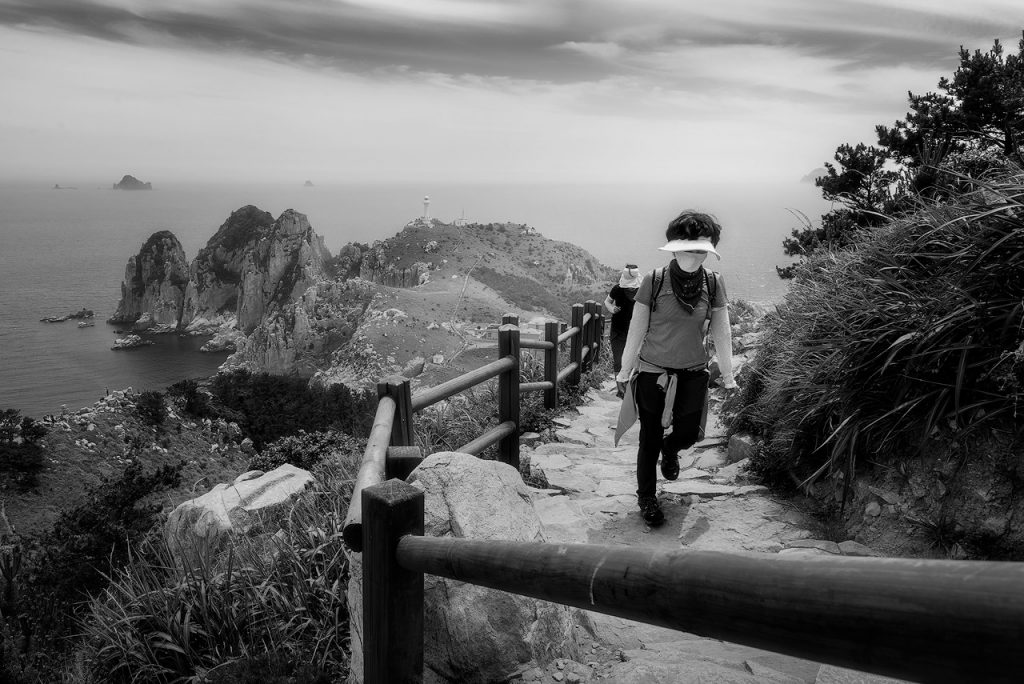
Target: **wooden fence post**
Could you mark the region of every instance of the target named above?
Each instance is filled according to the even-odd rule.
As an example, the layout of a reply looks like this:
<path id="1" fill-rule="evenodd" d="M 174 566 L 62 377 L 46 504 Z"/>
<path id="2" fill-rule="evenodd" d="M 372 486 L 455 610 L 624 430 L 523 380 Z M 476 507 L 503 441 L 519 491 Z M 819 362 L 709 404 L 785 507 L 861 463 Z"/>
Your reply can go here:
<path id="1" fill-rule="evenodd" d="M 544 391 L 544 409 L 555 409 L 558 404 L 558 377 L 559 347 L 557 340 L 560 333 L 561 324 L 556 321 L 550 321 L 545 324 L 545 341 L 552 343 L 552 347 L 544 352 L 544 380 L 551 383 L 552 387 Z"/>
<path id="2" fill-rule="evenodd" d="M 378 398 L 388 395 L 394 399 L 396 406 L 396 411 L 392 427 L 391 446 L 412 446 L 415 442 L 415 438 L 411 400 L 411 392 L 409 379 L 399 375 L 394 375 L 383 378 L 377 385 Z"/>
<path id="3" fill-rule="evenodd" d="M 595 361 L 598 343 L 598 318 L 600 314 L 600 309 L 598 304 L 592 300 L 588 300 L 585 304 L 585 313 L 590 313 L 590 319 L 587 324 L 586 346 L 588 346 L 589 352 L 585 360 L 583 371 L 588 371 L 593 368 Z"/>
<path id="4" fill-rule="evenodd" d="M 595 302 L 594 313 L 594 321 L 595 325 L 594 332 L 594 348 L 591 355 L 593 358 L 591 364 L 591 368 L 599 363 L 604 343 L 604 325 L 605 319 L 602 305 Z"/>
<path id="5" fill-rule="evenodd" d="M 421 683 L 423 678 L 424 592 L 423 574 L 402 569 L 397 563 L 396 553 L 399 540 L 404 535 L 423 535 L 424 495 L 422 491 L 399 480 L 390 481 L 362 490 L 363 548 L 363 636 L 364 684 Z"/>
<path id="6" fill-rule="evenodd" d="M 578 303 L 572 305 L 571 314 L 571 325 L 579 330 L 573 337 L 570 344 L 570 363 L 575 363 L 576 367 L 567 378 L 569 384 L 573 386 L 578 386 L 581 378 L 582 366 L 583 325 L 584 305 Z"/>
<path id="7" fill-rule="evenodd" d="M 512 325 L 519 326 L 519 319 L 518 315 L 510 313 L 505 313 L 502 318 L 502 325 Z"/>
<path id="8" fill-rule="evenodd" d="M 499 327 L 498 348 L 499 358 L 511 357 L 514 361 L 513 367 L 499 376 L 499 423 L 510 421 L 515 423 L 515 429 L 498 443 L 500 461 L 519 469 L 519 438 L 520 404 L 519 384 L 520 370 L 520 334 L 518 326 L 507 324 Z"/>

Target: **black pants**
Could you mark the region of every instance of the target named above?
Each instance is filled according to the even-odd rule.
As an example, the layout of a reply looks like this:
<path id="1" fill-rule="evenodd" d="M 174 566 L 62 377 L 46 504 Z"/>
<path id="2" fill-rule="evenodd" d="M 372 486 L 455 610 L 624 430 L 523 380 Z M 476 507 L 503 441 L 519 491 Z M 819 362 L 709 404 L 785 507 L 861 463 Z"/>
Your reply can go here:
<path id="1" fill-rule="evenodd" d="M 659 373 L 642 372 L 638 375 L 636 386 L 636 401 L 640 425 L 639 446 L 636 466 L 639 498 L 656 496 L 657 464 L 661 451 L 672 454 L 690 447 L 702 438 L 702 421 L 705 398 L 708 386 L 709 373 L 705 368 L 694 371 L 671 371 L 678 374 L 678 382 L 672 414 L 672 432 L 666 437 L 661 421 L 665 400 L 665 392 L 657 383 Z"/>
<path id="2" fill-rule="evenodd" d="M 613 369 L 616 376 L 621 369 L 623 352 L 625 347 L 627 336 L 627 331 L 623 331 L 611 330 L 609 338 L 613 357 Z"/>

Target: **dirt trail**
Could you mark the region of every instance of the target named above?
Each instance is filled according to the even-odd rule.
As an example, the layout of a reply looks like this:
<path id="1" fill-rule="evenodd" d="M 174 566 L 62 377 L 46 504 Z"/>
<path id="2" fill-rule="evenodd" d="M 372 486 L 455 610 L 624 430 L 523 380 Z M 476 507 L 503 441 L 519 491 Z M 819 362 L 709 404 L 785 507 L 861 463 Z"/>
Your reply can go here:
<path id="1" fill-rule="evenodd" d="M 689 549 L 793 554 L 870 553 L 870 549 L 846 548 L 840 551 L 833 542 L 813 540 L 812 522 L 794 506 L 771 496 L 765 488 L 748 481 L 741 463 L 730 464 L 724 431 L 717 420 L 717 396 L 713 396 L 706 437 L 681 464 L 682 471 L 675 483 L 659 479 L 659 498 L 666 516 L 666 524 L 652 529 L 644 524 L 636 504 L 635 459 L 639 427 L 634 425 L 616 448 L 612 442 L 619 405 L 611 382 L 599 391 L 592 392 L 577 414 L 558 419 L 557 442 L 542 444 L 530 451 L 531 466 L 544 472 L 552 488 L 535 492 L 535 505 L 551 541 L 651 547 L 668 550 Z M 876 683 L 897 681 L 607 616 L 590 613 L 596 633 L 588 662 L 557 661 L 545 671 L 538 668 L 524 672 L 518 681 L 607 681 L 637 684 L 704 682 Z"/>

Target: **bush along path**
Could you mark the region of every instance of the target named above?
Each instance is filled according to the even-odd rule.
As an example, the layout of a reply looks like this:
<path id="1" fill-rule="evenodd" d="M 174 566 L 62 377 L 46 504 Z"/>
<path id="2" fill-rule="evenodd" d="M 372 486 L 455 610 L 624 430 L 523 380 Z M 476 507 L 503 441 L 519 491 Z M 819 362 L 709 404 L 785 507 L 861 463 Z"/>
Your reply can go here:
<path id="1" fill-rule="evenodd" d="M 745 473 L 746 444 L 736 436 L 730 445 L 718 420 L 721 390 L 713 390 L 705 440 L 697 444 L 690 455 L 681 457 L 681 475 L 672 483 L 659 477 L 659 499 L 666 517 L 665 524 L 652 529 L 643 522 L 636 502 L 635 459 L 640 425 L 630 428 L 616 448 L 612 441 L 620 403 L 611 381 L 589 395 L 586 403 L 556 421 L 556 441 L 522 449 L 533 473 L 543 472 L 549 487 L 534 490 L 534 504 L 551 542 L 582 543 L 654 547 L 665 551 L 684 549 L 811 555 L 876 555 L 871 549 L 851 541 L 839 543 L 814 538 L 814 521 L 795 504 L 771 496 L 766 488 L 751 481 Z M 590 612 L 595 632 L 591 659 L 586 663 L 558 660 L 545 670 L 535 668 L 522 672 L 516 682 L 586 681 L 604 680 L 626 684 L 708 682 L 876 683 L 897 681 Z"/>

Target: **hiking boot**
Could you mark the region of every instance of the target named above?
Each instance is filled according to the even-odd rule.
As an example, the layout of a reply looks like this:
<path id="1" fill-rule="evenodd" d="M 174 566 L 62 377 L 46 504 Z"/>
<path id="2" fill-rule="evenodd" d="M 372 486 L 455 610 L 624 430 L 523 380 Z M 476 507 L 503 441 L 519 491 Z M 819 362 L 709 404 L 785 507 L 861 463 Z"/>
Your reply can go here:
<path id="1" fill-rule="evenodd" d="M 639 497 L 639 505 L 641 514 L 645 523 L 652 527 L 660 525 L 664 522 L 665 517 L 661 509 L 656 497 Z"/>
<path id="2" fill-rule="evenodd" d="M 660 463 L 661 473 L 666 480 L 676 480 L 680 472 L 680 464 L 678 455 L 662 452 L 662 457 Z"/>

